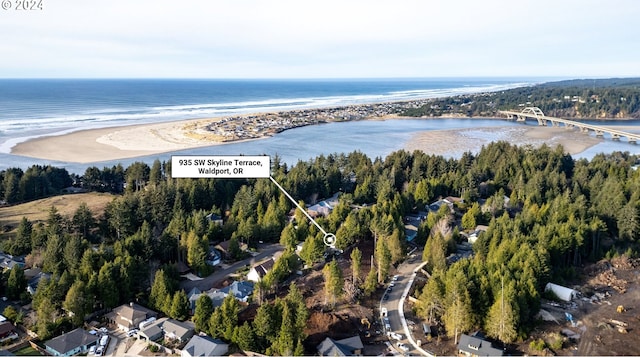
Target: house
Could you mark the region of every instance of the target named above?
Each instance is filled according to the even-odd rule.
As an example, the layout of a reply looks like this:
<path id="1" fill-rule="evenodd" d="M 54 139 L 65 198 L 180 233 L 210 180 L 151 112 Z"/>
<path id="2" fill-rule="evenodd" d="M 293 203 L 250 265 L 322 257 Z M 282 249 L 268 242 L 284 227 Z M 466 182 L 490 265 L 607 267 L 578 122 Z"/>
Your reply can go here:
<path id="1" fill-rule="evenodd" d="M 16 331 L 16 329 L 14 325 L 9 321 L 4 321 L 0 322 L 0 343 L 4 344 L 6 342 L 12 340 L 18 339 L 19 337 Z"/>
<path id="2" fill-rule="evenodd" d="M 220 243 L 215 246 L 215 250 L 216 249 L 223 254 L 222 255 L 227 259 L 230 259 L 231 257 L 230 255 L 229 248 L 231 240 L 227 240 Z M 248 245 L 245 243 L 240 243 L 239 246 L 241 251 L 244 251 L 248 249 Z"/>
<path id="3" fill-rule="evenodd" d="M 555 284 L 551 283 L 547 283 L 545 287 L 545 292 L 547 291 L 551 291 L 561 300 L 568 302 L 575 298 L 577 294 L 576 290 L 565 287 Z"/>
<path id="4" fill-rule="evenodd" d="M 157 317 L 158 314 L 154 311 L 132 302 L 129 304 L 125 304 L 115 308 L 112 311 L 107 317 L 110 321 L 116 324 L 120 330 L 127 332 L 132 329 L 139 327 L 140 323 L 152 317 Z"/>
<path id="5" fill-rule="evenodd" d="M 1 252 L 0 253 L 0 268 L 2 268 L 6 270 L 8 270 L 12 269 L 16 265 L 21 268 L 24 268 L 25 264 L 25 261 L 24 256 L 15 256 Z"/>
<path id="6" fill-rule="evenodd" d="M 181 343 L 186 343 L 195 333 L 193 324 L 172 319 L 168 319 L 164 321 L 161 327 L 164 333 L 164 339 L 178 341 Z"/>
<path id="7" fill-rule="evenodd" d="M 222 253 L 222 254 L 225 258 L 229 258 L 230 257 L 229 252 L 230 239 L 226 241 L 221 242 L 215 246 L 215 250 L 216 249 Z"/>
<path id="8" fill-rule="evenodd" d="M 477 225 L 474 231 L 469 234 L 467 238 L 468 242 L 472 244 L 476 242 L 481 233 L 486 232 L 488 228 L 488 226 L 484 225 Z"/>
<path id="9" fill-rule="evenodd" d="M 81 328 L 78 328 L 62 335 L 54 338 L 44 343 L 47 352 L 54 356 L 70 356 L 82 353 L 87 353 L 90 347 L 96 345 L 99 338 L 97 335 L 93 335 Z"/>
<path id="10" fill-rule="evenodd" d="M 46 279 L 50 279 L 52 274 L 43 272 L 38 268 L 32 268 L 24 270 L 25 277 L 27 280 L 27 286 L 26 290 L 32 295 L 34 294 L 41 280 Z"/>
<path id="11" fill-rule="evenodd" d="M 163 323 L 168 319 L 163 318 L 141 328 L 138 334 L 139 338 L 144 340 L 151 341 L 157 341 L 161 339 L 164 335 L 162 328 Z"/>
<path id="12" fill-rule="evenodd" d="M 275 262 L 272 258 L 262 263 L 254 266 L 250 270 L 247 276 L 247 280 L 252 281 L 256 283 L 260 282 L 265 275 L 273 268 Z"/>
<path id="13" fill-rule="evenodd" d="M 458 357 L 469 357 L 492 356 L 503 356 L 503 350 L 494 348 L 490 342 L 483 339 L 475 335 L 471 336 L 470 335 L 462 334 L 459 341 L 457 348 L 458 348 Z"/>
<path id="14" fill-rule="evenodd" d="M 325 200 L 319 202 L 307 208 L 308 213 L 313 217 L 322 216 L 327 217 L 335 207 L 339 204 L 339 198 L 340 192 L 337 192 L 331 197 Z"/>
<path id="15" fill-rule="evenodd" d="M 364 346 L 359 336 L 357 335 L 352 337 L 344 339 L 338 340 L 334 340 L 328 337 L 320 344 L 317 347 L 318 354 L 321 356 L 355 356 L 362 355 Z"/>
<path id="16" fill-rule="evenodd" d="M 432 212 L 436 212 L 444 205 L 448 206 L 451 212 L 455 211 L 454 210 L 454 203 L 446 199 L 441 199 L 439 200 L 434 202 L 426 206 L 427 211 Z"/>
<path id="17" fill-rule="evenodd" d="M 223 220 L 221 216 L 213 213 L 211 213 L 206 216 L 206 217 L 209 221 L 213 222 L 215 225 L 222 226 L 223 224 Z"/>
<path id="18" fill-rule="evenodd" d="M 226 295 L 232 294 L 236 299 L 242 302 L 246 303 L 253 292 L 254 286 L 253 282 L 247 281 L 235 281 L 228 286 L 219 290 Z"/>
<path id="19" fill-rule="evenodd" d="M 195 287 L 187 294 L 190 305 L 191 314 L 195 313 L 196 303 L 202 294 L 207 294 L 212 301 L 213 307 L 217 307 L 221 306 L 224 298 L 228 295 L 216 289 L 211 289 L 205 292 L 201 292 L 198 288 Z"/>
<path id="20" fill-rule="evenodd" d="M 222 255 L 215 247 L 211 246 L 210 245 L 209 250 L 205 263 L 211 266 L 215 266 L 221 263 L 222 259 Z"/>
<path id="21" fill-rule="evenodd" d="M 214 339 L 208 336 L 204 336 L 194 335 L 181 351 L 181 357 L 213 356 L 221 356 L 227 354 L 229 345 L 218 339 Z"/>
<path id="22" fill-rule="evenodd" d="M 325 201 L 322 201 L 318 203 L 309 207 L 308 207 L 307 211 L 312 217 L 316 217 L 321 216 L 326 217 L 330 214 L 333 209 L 333 206 L 329 204 L 329 203 Z"/>
<path id="23" fill-rule="evenodd" d="M 415 226 L 410 224 L 406 224 L 405 227 L 405 233 L 406 241 L 410 242 L 414 240 L 416 238 L 418 231 L 418 227 Z"/>

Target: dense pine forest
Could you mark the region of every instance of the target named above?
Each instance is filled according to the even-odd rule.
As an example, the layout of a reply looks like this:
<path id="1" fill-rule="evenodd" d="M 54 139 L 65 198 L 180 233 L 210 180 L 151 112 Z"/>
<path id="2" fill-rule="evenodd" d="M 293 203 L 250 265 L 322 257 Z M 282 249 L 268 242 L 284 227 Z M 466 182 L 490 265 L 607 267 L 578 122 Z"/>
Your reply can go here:
<path id="1" fill-rule="evenodd" d="M 318 218 L 319 224 L 337 235 L 339 249 L 347 249 L 358 242 L 376 240 L 375 269 L 367 275 L 359 272 L 360 260 L 352 256 L 353 275 L 361 277 L 360 294 L 373 294 L 391 267 L 405 260 L 407 248 L 403 216 L 426 211 L 425 206 L 445 196 L 461 197 L 455 208 L 428 212 L 414 241 L 423 247 L 431 278 L 418 293 L 418 314 L 427 320 L 442 322 L 450 334 L 481 328 L 500 341 L 511 342 L 526 335 L 534 325 L 544 285 L 548 282 L 564 283 L 576 278 L 579 266 L 625 250 L 634 255 L 638 236 L 640 177 L 635 168 L 637 157 L 622 153 L 600 154 L 589 160 L 575 160 L 559 147 L 516 147 L 500 141 L 484 147 L 479 154 L 466 153 L 460 159 L 448 159 L 419 152 L 396 151 L 385 158 L 370 158 L 359 152 L 321 156 L 289 167 L 272 157 L 272 175 L 292 195 L 308 205 L 341 191 L 340 202 L 326 218 Z M 205 261 L 210 244 L 230 240 L 237 254 L 240 245 L 256 246 L 258 241 L 282 243 L 286 250 L 274 268 L 256 288 L 253 301 L 261 304 L 255 321 L 237 322 L 237 304 L 230 300 L 214 311 L 206 301 L 198 302 L 194 318 L 198 329 L 241 346 L 276 355 L 302 351 L 303 331 L 308 313 L 294 284 L 286 298 L 272 300 L 280 286 L 297 267 L 294 250 L 298 242 L 305 242 L 300 257 L 308 266 L 324 261 L 322 235 L 298 211 L 291 222 L 286 218 L 293 206 L 268 179 L 172 179 L 170 163 L 154 162 L 152 166 L 138 162 L 128 167 L 88 168 L 83 175 L 70 175 L 63 169 L 34 166 L 23 173 L 19 168 L 2 171 L 1 193 L 8 203 L 59 193 L 68 185 L 117 194 L 104 212 L 92 212 L 82 205 L 73 216 L 63 217 L 51 206 L 46 222 L 31 222 L 25 217 L 14 231 L 3 234 L 3 251 L 16 255 L 27 254 L 27 264 L 52 274 L 52 278 L 41 281 L 32 299 L 33 314 L 18 317 L 44 339 L 82 323 L 85 317 L 134 300 L 180 320 L 189 318 L 185 291 L 181 290 L 175 264 L 182 260 L 202 276 L 211 272 Z M 473 256 L 448 265 L 446 258 L 464 238 L 460 232 L 473 230 L 480 223 L 489 228 L 473 245 Z M 28 302 L 23 271 L 16 267 L 2 276 L 3 295 Z M 345 282 L 329 263 L 325 269 L 326 289 L 334 289 L 339 303 Z M 224 218 L 220 227 L 206 217 L 212 212 Z M 71 319 L 62 311 L 75 312 Z M 503 300 L 507 308 L 498 305 Z"/>
<path id="2" fill-rule="evenodd" d="M 426 104 L 417 108 L 410 108 L 402 111 L 400 115 L 416 117 L 427 117 L 449 115 L 492 117 L 499 116 L 497 110 L 516 110 L 531 106 L 539 107 L 547 116 L 578 119 L 640 119 L 640 78 L 621 78 L 619 79 L 604 79 L 574 80 L 551 82 L 533 86 L 521 87 L 499 92 L 493 92 L 434 99 Z"/>

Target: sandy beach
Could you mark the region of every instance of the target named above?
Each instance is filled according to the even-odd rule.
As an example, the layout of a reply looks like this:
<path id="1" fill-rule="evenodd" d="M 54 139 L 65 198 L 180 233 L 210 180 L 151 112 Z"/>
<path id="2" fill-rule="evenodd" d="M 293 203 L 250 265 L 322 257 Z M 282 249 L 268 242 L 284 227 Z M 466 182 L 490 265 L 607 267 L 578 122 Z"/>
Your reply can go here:
<path id="1" fill-rule="evenodd" d="M 56 136 L 49 136 L 37 138 L 18 144 L 12 148 L 11 153 L 24 156 L 44 159 L 78 163 L 87 163 L 137 157 L 199 147 L 221 144 L 222 140 L 209 136 L 202 128 L 206 125 L 221 119 L 214 118 L 212 119 L 199 119 L 153 124 L 148 124 L 87 130 Z"/>
<path id="2" fill-rule="evenodd" d="M 78 163 L 87 163 L 138 157 L 187 149 L 224 144 L 222 138 L 214 134 L 206 128 L 212 123 L 223 119 L 221 117 L 211 119 L 197 119 L 173 122 L 108 128 L 80 131 L 58 136 L 42 137 L 21 143 L 12 148 L 12 154 L 36 158 Z M 565 128 L 537 127 L 524 126 L 520 127 L 505 126 L 503 127 L 485 127 L 456 130 L 442 130 L 418 132 L 404 145 L 407 150 L 419 150 L 438 155 L 459 155 L 466 151 L 478 152 L 482 146 L 494 141 L 505 141 L 518 145 L 530 145 L 537 147 L 545 143 L 551 146 L 562 145 L 569 154 L 579 153 L 603 140 L 576 131 L 572 131 Z"/>

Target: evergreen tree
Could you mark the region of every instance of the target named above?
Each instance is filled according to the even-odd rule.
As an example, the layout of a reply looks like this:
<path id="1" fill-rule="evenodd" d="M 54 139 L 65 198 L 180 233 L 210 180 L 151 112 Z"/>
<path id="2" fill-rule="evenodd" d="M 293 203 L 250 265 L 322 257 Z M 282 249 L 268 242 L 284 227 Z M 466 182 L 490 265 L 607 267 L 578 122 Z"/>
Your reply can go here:
<path id="1" fill-rule="evenodd" d="M 378 274 L 375 268 L 372 266 L 365 280 L 364 289 L 364 294 L 365 296 L 369 296 L 376 290 L 378 283 Z"/>
<path id="2" fill-rule="evenodd" d="M 78 232 L 83 239 L 89 239 L 90 234 L 90 230 L 95 226 L 96 222 L 91 211 L 85 202 L 82 202 L 78 208 L 75 212 L 72 219 L 72 223 L 74 228 L 76 232 Z"/>
<path id="3" fill-rule="evenodd" d="M 188 318 L 189 302 L 186 294 L 183 290 L 179 290 L 174 293 L 171 306 L 170 315 L 172 318 L 183 321 Z"/>
<path id="4" fill-rule="evenodd" d="M 335 306 L 336 300 L 342 296 L 344 287 L 344 280 L 342 274 L 342 272 L 339 267 L 336 260 L 332 260 L 331 262 L 326 265 L 323 269 L 323 275 L 325 283 L 325 304 L 329 303 L 331 307 Z"/>
<path id="5" fill-rule="evenodd" d="M 240 310 L 239 304 L 237 299 L 230 293 L 223 301 L 223 302 L 219 309 L 221 313 L 222 321 L 222 336 L 228 341 L 233 341 L 234 332 L 237 327 L 238 323 L 238 314 Z"/>
<path id="6" fill-rule="evenodd" d="M 10 271 L 9 276 L 7 280 L 7 297 L 12 300 L 16 300 L 20 299 L 21 295 L 26 291 L 27 284 L 27 280 L 22 269 L 18 265 L 14 265 Z"/>
<path id="7" fill-rule="evenodd" d="M 237 328 L 234 339 L 239 348 L 244 351 L 254 351 L 258 349 L 256 342 L 258 338 L 256 335 L 254 330 L 249 322 L 245 321 L 244 324 Z"/>
<path id="8" fill-rule="evenodd" d="M 151 290 L 149 298 L 151 306 L 156 309 L 166 313 L 169 309 L 166 304 L 168 298 L 170 299 L 172 292 L 169 285 L 168 278 L 166 274 L 163 269 L 159 269 L 156 273 L 154 279 Z"/>
<path id="9" fill-rule="evenodd" d="M 80 280 L 74 282 L 68 291 L 62 306 L 63 306 L 65 310 L 73 314 L 72 319 L 74 326 L 78 326 L 83 323 L 85 315 L 91 311 L 91 302 L 87 296 L 85 283 Z"/>
<path id="10" fill-rule="evenodd" d="M 209 325 L 208 325 L 210 317 L 213 311 L 213 304 L 211 299 L 206 293 L 202 293 L 196 302 L 193 320 L 195 324 L 195 328 L 198 332 L 202 331 L 207 332 L 209 331 Z"/>
<path id="11" fill-rule="evenodd" d="M 352 281 L 354 285 L 357 285 L 359 281 L 361 267 L 362 259 L 362 253 L 357 247 L 352 250 L 351 256 L 350 254 L 351 259 L 352 273 Z"/>
<path id="12" fill-rule="evenodd" d="M 284 246 L 287 249 L 291 250 L 295 250 L 298 243 L 298 239 L 296 230 L 293 224 L 291 223 L 283 228 L 280 238 L 280 244 Z"/>
<path id="13" fill-rule="evenodd" d="M 424 287 L 422 292 L 419 297 L 418 308 L 419 314 L 429 322 L 427 323 L 434 323 L 436 318 L 441 316 L 444 310 L 445 300 L 445 287 L 441 280 L 441 271 L 436 271 L 431 276 Z"/>
<path id="14" fill-rule="evenodd" d="M 512 305 L 513 299 L 509 293 L 502 288 L 500 293 L 496 298 L 494 303 L 489 310 L 485 325 L 488 336 L 495 338 L 505 343 L 510 343 L 516 340 L 517 336 L 517 331 L 518 313 L 514 310 Z"/>
<path id="15" fill-rule="evenodd" d="M 31 222 L 27 218 L 23 216 L 18 226 L 15 237 L 12 244 L 11 248 L 12 254 L 17 255 L 21 255 L 28 254 L 31 250 L 31 238 L 33 227 Z"/>

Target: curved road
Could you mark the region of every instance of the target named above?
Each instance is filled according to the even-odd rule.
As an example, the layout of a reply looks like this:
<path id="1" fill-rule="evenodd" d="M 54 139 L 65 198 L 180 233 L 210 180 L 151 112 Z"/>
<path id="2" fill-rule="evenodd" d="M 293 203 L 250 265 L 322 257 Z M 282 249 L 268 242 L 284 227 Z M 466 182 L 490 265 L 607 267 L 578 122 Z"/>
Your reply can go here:
<path id="1" fill-rule="evenodd" d="M 386 290 L 381 301 L 381 309 L 386 308 L 388 312 L 389 323 L 391 328 L 390 331 L 385 331 L 385 333 L 390 332 L 394 332 L 402 335 L 403 339 L 398 341 L 389 336 L 390 343 L 392 343 L 396 351 L 402 354 L 411 354 L 430 355 L 425 351 L 418 347 L 413 338 L 409 338 L 408 334 L 411 333 L 404 319 L 404 313 L 400 313 L 404 305 L 404 301 L 410 288 L 410 284 L 413 282 L 414 272 L 419 266 L 423 264 L 419 259 L 412 263 L 404 263 L 398 266 L 397 272 L 398 278 L 391 290 Z M 404 343 L 409 349 L 408 351 L 402 351 L 397 346 L 398 342 Z M 422 252 L 416 252 L 416 255 L 420 256 Z M 388 300 L 385 300 L 385 295 L 388 295 Z"/>

